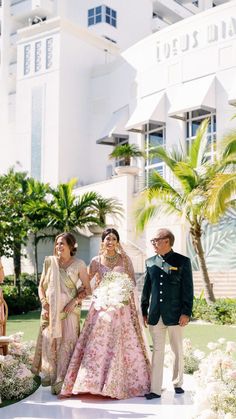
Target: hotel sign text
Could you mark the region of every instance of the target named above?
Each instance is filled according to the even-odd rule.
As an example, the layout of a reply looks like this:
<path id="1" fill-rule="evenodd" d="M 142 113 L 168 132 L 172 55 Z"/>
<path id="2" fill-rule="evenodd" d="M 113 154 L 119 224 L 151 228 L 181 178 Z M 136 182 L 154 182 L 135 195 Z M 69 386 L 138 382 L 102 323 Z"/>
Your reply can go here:
<path id="1" fill-rule="evenodd" d="M 190 33 L 186 33 L 177 37 L 172 38 L 169 42 L 157 42 L 157 61 L 159 62 L 173 57 L 190 50 L 197 48 L 200 44 L 200 31 L 194 30 Z M 219 24 L 211 24 L 207 26 L 205 34 L 205 45 L 209 44 L 225 39 L 233 37 L 236 33 L 236 18 L 230 18 L 229 22 L 223 21 L 219 22 Z"/>

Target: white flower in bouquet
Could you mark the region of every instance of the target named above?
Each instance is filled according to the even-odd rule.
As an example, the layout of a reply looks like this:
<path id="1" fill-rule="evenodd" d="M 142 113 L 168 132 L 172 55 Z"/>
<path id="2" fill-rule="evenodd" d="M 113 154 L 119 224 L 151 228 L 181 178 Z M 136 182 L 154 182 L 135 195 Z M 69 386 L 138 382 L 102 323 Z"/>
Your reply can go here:
<path id="1" fill-rule="evenodd" d="M 129 302 L 130 297 L 132 292 L 134 288 L 134 284 L 128 275 L 124 273 L 112 271 L 105 274 L 100 284 L 95 290 L 93 294 L 93 300 L 95 309 L 99 310 L 117 309 L 122 307 Z"/>

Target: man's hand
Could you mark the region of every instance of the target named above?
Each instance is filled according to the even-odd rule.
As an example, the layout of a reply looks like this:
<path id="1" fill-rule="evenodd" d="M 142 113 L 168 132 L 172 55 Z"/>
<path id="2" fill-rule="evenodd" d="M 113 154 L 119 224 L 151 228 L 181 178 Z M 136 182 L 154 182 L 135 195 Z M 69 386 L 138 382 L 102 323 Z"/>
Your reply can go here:
<path id="1" fill-rule="evenodd" d="M 144 316 L 143 314 L 143 323 L 146 328 L 148 327 L 148 320 L 147 316 Z"/>
<path id="2" fill-rule="evenodd" d="M 189 316 L 182 314 L 179 319 L 179 325 L 182 327 L 186 326 L 189 322 Z"/>

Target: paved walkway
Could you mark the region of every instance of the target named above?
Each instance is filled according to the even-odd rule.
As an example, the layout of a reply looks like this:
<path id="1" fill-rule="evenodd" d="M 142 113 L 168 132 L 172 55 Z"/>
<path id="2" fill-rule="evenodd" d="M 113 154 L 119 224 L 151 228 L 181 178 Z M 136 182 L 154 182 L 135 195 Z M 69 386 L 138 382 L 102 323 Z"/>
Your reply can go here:
<path id="1" fill-rule="evenodd" d="M 143 397 L 124 400 L 115 400 L 87 395 L 60 400 L 55 396 L 51 395 L 49 388 L 40 387 L 34 394 L 18 403 L 0 409 L 0 419 L 37 419 L 41 418 L 46 419 L 191 419 L 193 415 L 193 403 L 192 398 L 194 390 L 194 381 L 192 376 L 185 376 L 184 383 L 185 393 L 182 395 L 175 395 L 171 383 L 170 371 L 165 369 L 164 378 L 164 385 L 165 389 L 162 394 L 162 398 L 148 401 Z"/>

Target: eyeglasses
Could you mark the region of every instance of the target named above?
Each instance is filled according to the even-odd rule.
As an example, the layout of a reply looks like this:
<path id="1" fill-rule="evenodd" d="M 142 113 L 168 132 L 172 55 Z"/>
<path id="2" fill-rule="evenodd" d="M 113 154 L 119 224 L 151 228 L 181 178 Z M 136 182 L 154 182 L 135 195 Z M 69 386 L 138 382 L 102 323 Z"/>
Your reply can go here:
<path id="1" fill-rule="evenodd" d="M 154 245 L 160 241 L 164 240 L 168 238 L 168 236 L 164 236 L 166 237 L 156 238 L 154 238 L 150 240 L 151 244 Z"/>

